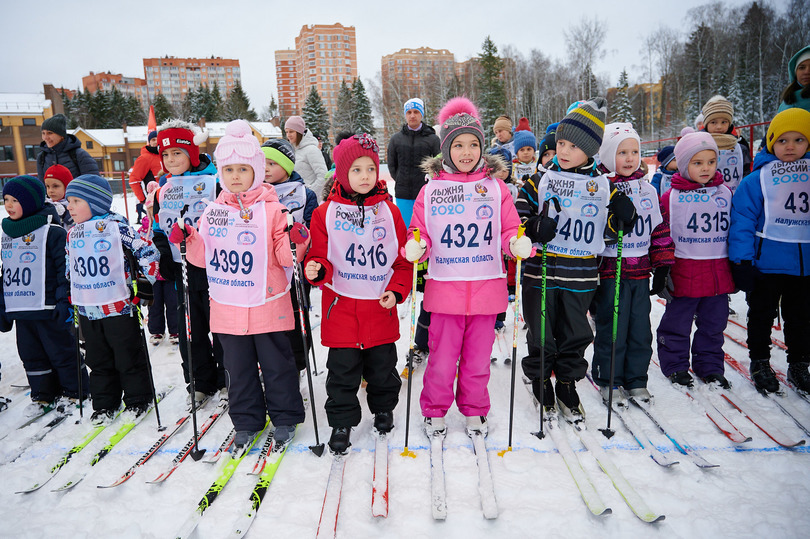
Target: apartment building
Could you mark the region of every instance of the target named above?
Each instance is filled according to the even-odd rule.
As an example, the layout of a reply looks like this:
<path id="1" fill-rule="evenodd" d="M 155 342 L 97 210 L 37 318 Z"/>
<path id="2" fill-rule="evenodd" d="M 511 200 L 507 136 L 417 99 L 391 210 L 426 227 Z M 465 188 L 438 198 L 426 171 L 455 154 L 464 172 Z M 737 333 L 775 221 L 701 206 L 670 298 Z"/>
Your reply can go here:
<path id="1" fill-rule="evenodd" d="M 210 87 L 217 85 L 224 99 L 229 93 L 238 81 L 241 85 L 241 73 L 238 59 L 225 59 L 220 57 L 200 58 L 178 58 L 171 56 L 167 56 L 159 58 L 144 58 L 143 63 L 149 101 L 153 101 L 158 93 L 162 93 L 172 105 L 180 105 L 188 91 L 196 88 L 201 85 L 206 84 Z"/>

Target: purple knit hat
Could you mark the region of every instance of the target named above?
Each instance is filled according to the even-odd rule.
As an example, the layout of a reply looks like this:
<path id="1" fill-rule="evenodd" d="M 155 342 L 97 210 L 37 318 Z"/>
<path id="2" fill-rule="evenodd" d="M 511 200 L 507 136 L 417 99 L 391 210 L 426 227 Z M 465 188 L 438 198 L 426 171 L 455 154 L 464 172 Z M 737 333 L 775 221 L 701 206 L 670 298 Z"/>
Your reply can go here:
<path id="1" fill-rule="evenodd" d="M 694 132 L 685 134 L 677 143 L 674 150 L 675 157 L 680 175 L 685 179 L 692 180 L 688 174 L 688 165 L 694 155 L 704 150 L 712 150 L 717 156 L 719 153 L 717 145 L 713 138 L 709 133 L 701 131 L 702 132 Z"/>

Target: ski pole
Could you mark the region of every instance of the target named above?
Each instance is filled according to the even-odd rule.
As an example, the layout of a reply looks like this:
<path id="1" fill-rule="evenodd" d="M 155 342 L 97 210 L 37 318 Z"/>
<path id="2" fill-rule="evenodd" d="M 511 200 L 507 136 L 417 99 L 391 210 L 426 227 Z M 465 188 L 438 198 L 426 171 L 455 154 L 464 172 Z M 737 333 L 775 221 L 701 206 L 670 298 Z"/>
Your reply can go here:
<path id="1" fill-rule="evenodd" d="M 199 461 L 205 453 L 205 449 L 199 449 L 198 442 L 196 394 L 194 376 L 192 349 L 192 344 L 188 282 L 188 273 L 187 264 L 185 231 L 183 229 L 184 238 L 180 244 L 182 285 L 183 291 L 182 291 L 184 315 L 186 338 L 187 361 L 190 386 L 192 423 L 193 431 L 193 448 L 190 454 L 195 461 Z M 187 205 L 181 215 L 180 221 L 184 229 L 185 229 L 184 215 L 187 209 Z"/>
<path id="2" fill-rule="evenodd" d="M 610 438 L 614 435 L 614 431 L 610 428 L 611 424 L 612 409 L 613 391 L 615 372 L 615 354 L 617 335 L 618 317 L 620 289 L 621 267 L 623 239 L 623 223 L 620 219 L 617 224 L 618 228 L 617 253 L 616 262 L 616 270 L 614 292 L 612 334 L 611 352 L 609 374 L 608 403 L 607 426 L 603 429 L 599 429 L 606 438 Z"/>
<path id="3" fill-rule="evenodd" d="M 408 375 L 406 405 L 406 420 L 404 450 L 400 455 L 415 458 L 416 454 L 410 450 L 408 446 L 412 384 L 413 360 L 415 341 L 416 319 L 416 306 L 415 297 L 417 286 L 417 273 L 418 259 L 413 264 L 411 309 L 411 316 L 409 336 L 408 371 Z M 415 228 L 413 234 L 414 240 L 418 243 L 421 241 L 419 228 Z"/>
<path id="4" fill-rule="evenodd" d="M 304 296 L 303 283 L 301 280 L 300 266 L 298 262 L 296 245 L 290 236 L 290 243 L 293 261 L 293 279 L 295 282 L 295 291 L 298 302 L 298 312 L 302 335 L 303 344 L 307 358 L 306 365 L 306 370 L 308 387 L 311 403 L 310 407 L 312 415 L 315 434 L 315 445 L 308 447 L 314 454 L 319 457 L 323 455 L 325 445 L 320 442 L 318 427 L 311 368 L 309 364 L 309 351 L 311 347 L 312 340 L 307 338 L 307 333 L 304 315 Z M 294 222 L 292 215 L 288 212 L 287 216 L 288 220 L 289 230 Z M 313 364 L 314 362 L 314 349 L 313 351 Z"/>
<path id="5" fill-rule="evenodd" d="M 83 392 L 83 381 L 82 370 L 83 364 L 80 346 L 80 336 L 78 312 L 78 307 L 73 305 L 74 324 L 75 334 L 76 350 L 78 381 L 79 405 L 78 405 L 80 416 L 79 422 L 83 420 L 83 401 L 84 397 Z"/>
<path id="6" fill-rule="evenodd" d="M 166 427 L 162 425 L 160 417 L 158 398 L 157 398 L 151 361 L 148 350 L 148 345 L 143 324 L 143 317 L 141 305 L 137 303 L 136 307 L 137 309 L 141 332 L 143 349 L 145 354 L 152 393 L 153 400 L 155 404 L 155 413 L 159 432 L 165 431 Z M 135 285 L 135 292 L 137 296 L 137 285 Z"/>
<path id="7" fill-rule="evenodd" d="M 540 366 L 543 389 L 543 397 L 545 394 L 545 341 L 546 319 L 547 266 L 547 244 L 543 242 L 541 254 L 541 317 L 540 340 Z M 553 201 L 557 213 L 561 213 L 561 207 L 558 197 L 552 197 L 544 203 L 543 209 L 541 213 L 544 217 L 548 215 L 549 205 L 549 201 Z M 545 405 L 541 399 L 540 412 L 540 427 L 538 432 L 534 433 L 539 439 L 543 439 L 545 435 L 544 430 L 544 417 Z"/>
<path id="8" fill-rule="evenodd" d="M 522 259 L 516 256 L 516 282 L 514 308 L 514 321 L 512 351 L 511 379 L 510 392 L 509 430 L 508 433 L 508 448 L 498 452 L 498 456 L 502 456 L 507 452 L 512 452 L 513 419 L 514 413 L 515 386 L 517 355 L 517 347 L 520 305 L 521 280 L 520 278 L 521 272 L 521 265 Z M 522 225 L 518 227 L 517 237 L 520 238 L 524 235 L 525 227 Z"/>

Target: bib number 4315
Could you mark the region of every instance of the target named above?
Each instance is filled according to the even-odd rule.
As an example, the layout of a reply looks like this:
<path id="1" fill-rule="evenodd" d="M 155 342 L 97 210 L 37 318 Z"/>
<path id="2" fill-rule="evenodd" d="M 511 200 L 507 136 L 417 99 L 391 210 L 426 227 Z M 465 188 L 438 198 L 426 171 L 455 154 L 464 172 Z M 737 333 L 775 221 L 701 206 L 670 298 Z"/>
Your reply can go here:
<path id="1" fill-rule="evenodd" d="M 728 230 L 729 226 L 728 212 L 717 212 L 713 214 L 705 213 L 699 214 L 693 213 L 687 224 L 688 229 L 695 233 L 699 230 L 705 233 L 708 233 L 713 231 L 718 232 Z"/>

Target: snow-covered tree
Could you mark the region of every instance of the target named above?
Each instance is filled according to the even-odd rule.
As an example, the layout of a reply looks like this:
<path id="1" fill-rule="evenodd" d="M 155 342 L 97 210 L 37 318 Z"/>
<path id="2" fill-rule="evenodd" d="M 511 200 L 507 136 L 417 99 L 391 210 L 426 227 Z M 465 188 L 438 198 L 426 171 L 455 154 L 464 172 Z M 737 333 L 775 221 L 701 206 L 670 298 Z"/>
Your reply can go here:
<path id="1" fill-rule="evenodd" d="M 373 136 L 374 132 L 371 105 L 363 84 L 359 76 L 353 83 L 351 89 L 352 96 L 351 100 L 353 115 L 352 131 L 356 133 L 367 133 Z"/>
<path id="2" fill-rule="evenodd" d="M 345 131 L 354 131 L 354 115 L 353 96 L 352 91 L 343 79 L 340 87 L 336 101 L 335 111 L 332 118 L 332 128 L 334 133 Z"/>
<path id="3" fill-rule="evenodd" d="M 482 50 L 478 57 L 478 62 L 480 70 L 480 75 L 478 81 L 478 99 L 479 111 L 485 132 L 493 125 L 497 117 L 505 113 L 506 107 L 506 98 L 502 76 L 503 66 L 503 61 L 498 55 L 498 49 L 488 35 L 482 45 Z"/>
<path id="4" fill-rule="evenodd" d="M 224 104 L 223 111 L 222 121 L 231 121 L 237 119 L 241 119 L 249 121 L 256 121 L 258 117 L 255 111 L 251 108 L 250 101 L 241 86 L 240 82 L 237 81 L 234 86 Z"/>
<path id="5" fill-rule="evenodd" d="M 635 124 L 635 118 L 632 112 L 632 108 L 628 93 L 628 75 L 626 69 L 623 69 L 619 79 L 618 88 L 614 101 L 609 107 L 612 113 L 612 122 L 627 122 Z"/>
<path id="6" fill-rule="evenodd" d="M 307 129 L 316 137 L 320 137 L 323 141 L 328 135 L 330 124 L 328 115 L 315 85 L 311 86 L 302 110 L 302 116 L 305 122 Z"/>

